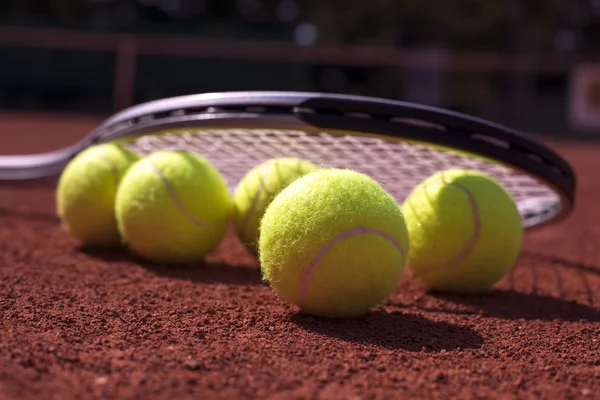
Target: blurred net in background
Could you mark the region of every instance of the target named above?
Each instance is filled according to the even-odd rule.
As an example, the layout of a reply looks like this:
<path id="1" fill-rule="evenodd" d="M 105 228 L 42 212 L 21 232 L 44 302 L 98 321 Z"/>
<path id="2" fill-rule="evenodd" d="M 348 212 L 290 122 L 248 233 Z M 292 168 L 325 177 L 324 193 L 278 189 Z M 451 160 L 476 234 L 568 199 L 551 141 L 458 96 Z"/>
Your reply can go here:
<path id="1" fill-rule="evenodd" d="M 94 0 L 81 1 L 41 0 L 33 1 L 13 0 L 0 3 L 0 104 L 2 108 L 36 110 L 43 109 L 108 113 L 135 103 L 181 94 L 236 90 L 288 90 L 333 92 L 384 97 L 438 106 L 470 113 L 530 132 L 564 135 L 593 129 L 575 120 L 570 106 L 581 103 L 573 100 L 573 70 L 583 62 L 593 60 L 600 47 L 600 2 L 593 0 L 561 1 L 496 1 L 452 0 L 431 6 L 419 0 L 342 3 L 311 0 L 136 0 L 128 1 Z"/>

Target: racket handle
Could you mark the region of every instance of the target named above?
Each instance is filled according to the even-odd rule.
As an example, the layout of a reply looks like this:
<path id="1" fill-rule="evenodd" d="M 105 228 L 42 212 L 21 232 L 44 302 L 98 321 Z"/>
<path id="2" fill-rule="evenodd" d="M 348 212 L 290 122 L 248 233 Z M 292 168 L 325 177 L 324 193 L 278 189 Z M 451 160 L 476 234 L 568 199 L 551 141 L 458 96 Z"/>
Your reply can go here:
<path id="1" fill-rule="evenodd" d="M 29 155 L 20 155 L 0 156 L 0 180 L 23 180 L 43 178 L 52 176 L 61 173 L 63 169 L 72 157 L 80 151 L 80 146 L 77 146 L 44 153 Z"/>

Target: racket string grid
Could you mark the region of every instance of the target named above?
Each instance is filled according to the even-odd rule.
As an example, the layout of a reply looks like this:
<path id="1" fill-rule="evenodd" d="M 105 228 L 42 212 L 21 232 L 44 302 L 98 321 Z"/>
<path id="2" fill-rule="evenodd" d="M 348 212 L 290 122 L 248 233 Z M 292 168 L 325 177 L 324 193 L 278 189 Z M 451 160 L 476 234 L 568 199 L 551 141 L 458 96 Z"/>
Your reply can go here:
<path id="1" fill-rule="evenodd" d="M 195 129 L 142 136 L 128 143 L 129 147 L 144 154 L 166 149 L 192 151 L 208 159 L 220 170 L 232 192 L 243 176 L 255 165 L 272 158 L 286 156 L 303 158 L 325 167 L 349 168 L 369 175 L 381 183 L 383 187 L 401 203 L 415 186 L 429 176 L 441 170 L 452 168 L 472 169 L 488 173 L 504 185 L 517 203 L 525 225 L 536 223 L 536 218 L 548 219 L 560 211 L 560 198 L 548 185 L 521 172 L 493 161 L 488 161 L 473 154 L 464 154 L 444 148 L 395 139 L 320 131 L 310 132 L 298 129 Z"/>

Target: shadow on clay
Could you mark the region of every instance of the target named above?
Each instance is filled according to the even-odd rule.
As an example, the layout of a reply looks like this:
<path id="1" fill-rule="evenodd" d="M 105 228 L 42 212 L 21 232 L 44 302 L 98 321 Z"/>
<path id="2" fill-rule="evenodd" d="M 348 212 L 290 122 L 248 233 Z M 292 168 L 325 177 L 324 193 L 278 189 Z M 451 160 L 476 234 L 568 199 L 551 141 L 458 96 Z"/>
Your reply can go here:
<path id="1" fill-rule="evenodd" d="M 190 264 L 177 264 L 151 263 L 141 259 L 125 249 L 119 248 L 102 249 L 81 247 L 77 250 L 88 256 L 108 262 L 129 262 L 141 267 L 157 276 L 189 281 L 199 283 L 215 284 L 216 283 L 242 285 L 262 285 L 260 270 L 252 266 L 235 266 L 223 263 L 215 262 L 202 262 Z"/>
<path id="2" fill-rule="evenodd" d="M 382 310 L 374 310 L 360 318 L 342 319 L 318 318 L 299 313 L 292 315 L 292 321 L 304 330 L 355 343 L 373 345 L 390 349 L 402 349 L 413 352 L 419 352 L 424 349 L 428 352 L 450 351 L 459 349 L 480 348 L 484 342 L 483 337 L 468 328 L 444 322 L 436 322 L 419 316 L 397 312 L 386 312 Z"/>
<path id="3" fill-rule="evenodd" d="M 480 315 L 484 317 L 493 317 L 506 319 L 545 320 L 584 321 L 600 322 L 600 310 L 577 302 L 550 296 L 531 293 L 525 293 L 509 290 L 492 289 L 488 293 L 476 295 L 464 295 L 437 293 L 430 292 L 428 295 L 447 302 L 468 306 L 470 310 L 455 310 L 442 306 L 436 307 L 425 307 L 417 305 L 420 310 L 431 312 L 442 312 L 460 315 Z"/>

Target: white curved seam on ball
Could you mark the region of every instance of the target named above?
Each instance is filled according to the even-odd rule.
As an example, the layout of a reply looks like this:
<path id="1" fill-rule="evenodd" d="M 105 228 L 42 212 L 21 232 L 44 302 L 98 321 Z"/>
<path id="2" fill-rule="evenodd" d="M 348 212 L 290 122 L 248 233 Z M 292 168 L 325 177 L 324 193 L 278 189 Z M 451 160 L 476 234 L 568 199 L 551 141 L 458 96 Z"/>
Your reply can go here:
<path id="1" fill-rule="evenodd" d="M 447 183 L 442 175 L 442 182 L 446 185 L 455 187 L 465 194 L 470 205 L 473 217 L 474 225 L 473 232 L 468 243 L 457 256 L 454 257 L 450 262 L 422 271 L 419 275 L 427 274 L 433 272 L 454 267 L 466 259 L 472 252 L 479 238 L 481 229 L 481 222 L 477 204 L 473 195 L 468 189 L 461 185 L 454 182 Z"/>
<path id="2" fill-rule="evenodd" d="M 474 197 L 470 191 L 465 187 L 455 183 L 448 184 L 455 187 L 460 190 L 466 195 L 471 208 L 474 222 L 473 232 L 470 239 L 469 243 L 465 247 L 462 252 L 458 254 L 455 258 L 448 263 L 447 267 L 452 267 L 461 262 L 471 254 L 479 238 L 480 234 L 481 227 L 481 223 L 477 204 Z"/>
<path id="3" fill-rule="evenodd" d="M 170 197 L 178 209 L 195 225 L 202 228 L 209 228 L 214 227 L 214 224 L 209 223 L 198 220 L 183 204 L 177 195 L 174 188 L 168 180 L 160 169 L 154 165 L 149 163 L 148 167 L 156 173 L 159 177 L 163 183 Z"/>
<path id="4" fill-rule="evenodd" d="M 373 234 L 384 238 L 393 244 L 401 254 L 403 261 L 405 260 L 405 254 L 401 244 L 391 235 L 385 232 L 378 230 L 361 226 L 348 230 L 342 231 L 321 248 L 309 266 L 304 271 L 300 279 L 298 291 L 298 302 L 301 307 L 304 304 L 306 300 L 311 279 L 317 266 L 330 249 L 339 242 L 343 240 L 359 234 Z"/>
<path id="5" fill-rule="evenodd" d="M 113 176 L 114 180 L 114 186 L 116 192 L 119 180 L 119 169 L 109 160 L 101 155 L 97 154 L 96 157 L 102 162 L 106 164 L 109 168 Z"/>
<path id="6" fill-rule="evenodd" d="M 246 214 L 242 223 L 242 232 L 246 232 L 247 226 L 249 223 L 250 219 L 255 212 L 257 207 L 259 198 L 262 192 L 265 191 L 266 183 L 265 184 L 266 175 L 265 177 L 267 167 L 265 164 L 261 170 L 259 185 L 259 188 L 256 193 L 253 199 L 251 206 L 249 210 Z"/>

